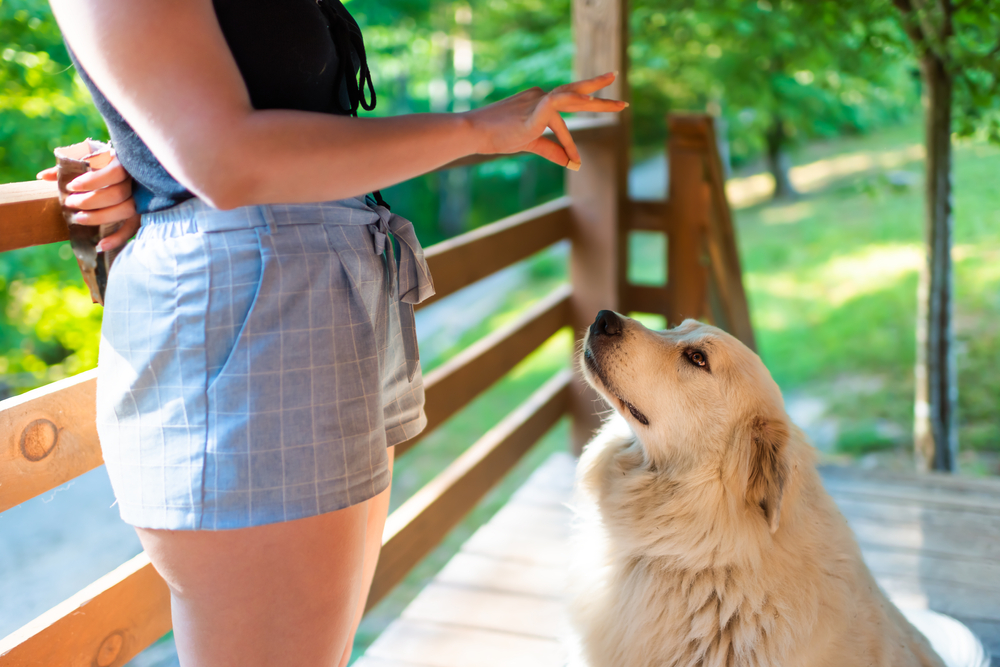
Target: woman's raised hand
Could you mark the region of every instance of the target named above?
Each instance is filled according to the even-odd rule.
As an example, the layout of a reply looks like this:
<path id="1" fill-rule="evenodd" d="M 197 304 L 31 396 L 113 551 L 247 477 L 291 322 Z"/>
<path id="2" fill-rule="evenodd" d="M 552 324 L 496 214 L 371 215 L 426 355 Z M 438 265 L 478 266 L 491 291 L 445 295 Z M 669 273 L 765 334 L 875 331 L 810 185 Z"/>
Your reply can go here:
<path id="1" fill-rule="evenodd" d="M 140 216 L 136 214 L 135 205 L 132 196 L 132 179 L 115 156 L 109 164 L 100 169 L 82 174 L 67 184 L 67 190 L 74 193 L 65 198 L 65 207 L 77 211 L 73 216 L 73 223 L 85 225 L 101 225 L 125 221 L 120 228 L 100 241 L 97 248 L 101 252 L 124 245 L 137 231 L 140 225 Z M 57 178 L 56 168 L 52 167 L 37 174 L 38 179 L 55 182 Z"/>
<path id="2" fill-rule="evenodd" d="M 485 154 L 527 152 L 535 153 L 557 164 L 576 170 L 580 169 L 580 156 L 564 120 L 560 114 L 564 112 L 619 112 L 629 105 L 625 102 L 591 97 L 593 93 L 610 85 L 615 79 L 615 72 L 561 86 L 547 93 L 539 88 L 533 88 L 485 107 L 465 112 L 480 143 L 476 152 Z M 551 129 L 558 142 L 542 136 L 547 127 Z"/>

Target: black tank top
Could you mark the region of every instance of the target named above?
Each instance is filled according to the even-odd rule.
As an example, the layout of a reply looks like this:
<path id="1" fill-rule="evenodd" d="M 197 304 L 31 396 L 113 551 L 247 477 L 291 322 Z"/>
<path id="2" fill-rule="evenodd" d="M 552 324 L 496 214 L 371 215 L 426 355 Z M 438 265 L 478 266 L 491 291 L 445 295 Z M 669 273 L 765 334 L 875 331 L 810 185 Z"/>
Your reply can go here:
<path id="1" fill-rule="evenodd" d="M 369 110 L 375 107 L 375 95 L 368 70 L 359 26 L 338 0 L 212 0 L 218 21 L 247 87 L 254 109 L 287 109 L 356 116 L 358 106 Z M 106 124 L 120 162 L 134 178 L 134 197 L 138 212 L 145 213 L 168 208 L 194 196 L 170 175 L 132 128 L 103 95 L 70 52 L 76 66 Z M 365 98 L 366 85 L 371 99 Z"/>

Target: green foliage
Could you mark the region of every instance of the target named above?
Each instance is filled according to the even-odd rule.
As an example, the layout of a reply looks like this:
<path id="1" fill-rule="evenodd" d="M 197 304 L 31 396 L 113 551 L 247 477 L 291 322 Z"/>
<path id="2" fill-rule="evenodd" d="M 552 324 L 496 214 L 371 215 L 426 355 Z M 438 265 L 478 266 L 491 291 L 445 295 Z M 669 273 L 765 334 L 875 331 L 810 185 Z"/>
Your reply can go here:
<path id="1" fill-rule="evenodd" d="M 34 0 L 0 0 L 0 183 L 33 179 L 36 172 L 53 164 L 52 149 L 90 136 L 105 138 L 105 128 L 81 82 L 74 76 L 68 54 L 47 3 Z M 0 254 L 0 397 L 95 366 L 101 309 L 92 306 L 67 243 Z"/>
<path id="2" fill-rule="evenodd" d="M 47 3 L 36 0 L 0 0 L 0 183 L 32 179 L 38 170 L 52 165 L 52 149 L 90 136 L 106 138 L 105 126 L 91 103 L 89 95 L 77 77 L 73 76 L 70 60 L 61 36 Z"/>
<path id="3" fill-rule="evenodd" d="M 637 130 L 640 144 L 662 135 L 663 113 L 666 108 L 711 109 L 728 121 L 733 159 L 737 164 L 761 152 L 765 133 L 777 124 L 790 142 L 867 131 L 905 117 L 917 104 L 911 64 L 893 17 L 874 16 L 860 3 L 834 3 L 823 0 L 782 0 L 751 2 L 743 0 L 689 0 L 667 6 L 660 0 L 638 0 L 632 15 L 633 44 L 630 49 Z"/>
<path id="4" fill-rule="evenodd" d="M 903 31 L 909 36 L 910 46 L 918 56 L 929 52 L 944 64 L 954 83 L 953 120 L 954 128 L 959 136 L 978 135 L 1000 144 L 1000 9 L 993 0 L 879 0 L 871 4 L 871 11 L 885 13 L 897 10 Z"/>

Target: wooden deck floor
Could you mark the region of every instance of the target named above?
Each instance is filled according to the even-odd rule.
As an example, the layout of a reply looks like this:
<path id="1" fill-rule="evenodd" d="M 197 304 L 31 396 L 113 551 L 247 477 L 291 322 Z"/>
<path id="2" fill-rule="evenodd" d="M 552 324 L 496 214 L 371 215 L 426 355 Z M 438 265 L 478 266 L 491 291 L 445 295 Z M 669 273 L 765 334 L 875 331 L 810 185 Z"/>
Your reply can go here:
<path id="1" fill-rule="evenodd" d="M 575 462 L 568 454 L 556 454 L 538 469 L 495 517 L 475 533 L 449 563 L 355 663 L 359 667 L 558 667 L 564 665 L 568 654 L 565 643 L 568 634 L 562 600 L 568 554 L 569 502 Z M 930 608 L 959 618 L 984 640 L 994 657 L 992 667 L 1000 667 L 1000 482 L 935 476 L 920 477 L 861 472 L 855 469 L 827 468 L 823 470 L 824 481 L 857 534 L 867 562 L 881 585 L 898 604 Z"/>

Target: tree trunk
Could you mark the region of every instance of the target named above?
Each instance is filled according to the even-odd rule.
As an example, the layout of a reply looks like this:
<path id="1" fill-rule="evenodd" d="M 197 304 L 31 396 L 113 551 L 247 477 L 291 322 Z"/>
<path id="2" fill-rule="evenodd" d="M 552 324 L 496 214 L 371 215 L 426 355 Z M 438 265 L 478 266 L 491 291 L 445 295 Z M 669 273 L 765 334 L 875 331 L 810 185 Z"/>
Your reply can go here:
<path id="1" fill-rule="evenodd" d="M 794 197 L 798 194 L 790 180 L 789 172 L 791 165 L 790 158 L 785 150 L 786 138 L 783 122 L 780 116 L 775 113 L 771 126 L 765 134 L 767 149 L 768 166 L 775 182 L 774 199 L 782 199 Z"/>
<path id="2" fill-rule="evenodd" d="M 469 167 L 459 167 L 439 173 L 439 180 L 440 195 L 439 203 L 439 226 L 446 237 L 455 236 L 463 231 L 468 218 L 471 207 L 471 180 Z"/>
<path id="3" fill-rule="evenodd" d="M 926 218 L 925 222 L 926 258 L 921 272 L 918 299 L 915 420 L 914 427 L 917 469 L 953 471 L 956 467 L 957 441 L 957 366 L 955 356 L 953 317 L 953 273 L 951 255 L 953 228 L 951 193 L 951 144 L 952 78 L 941 61 L 929 51 L 920 59 L 925 88 L 926 176 Z"/>

